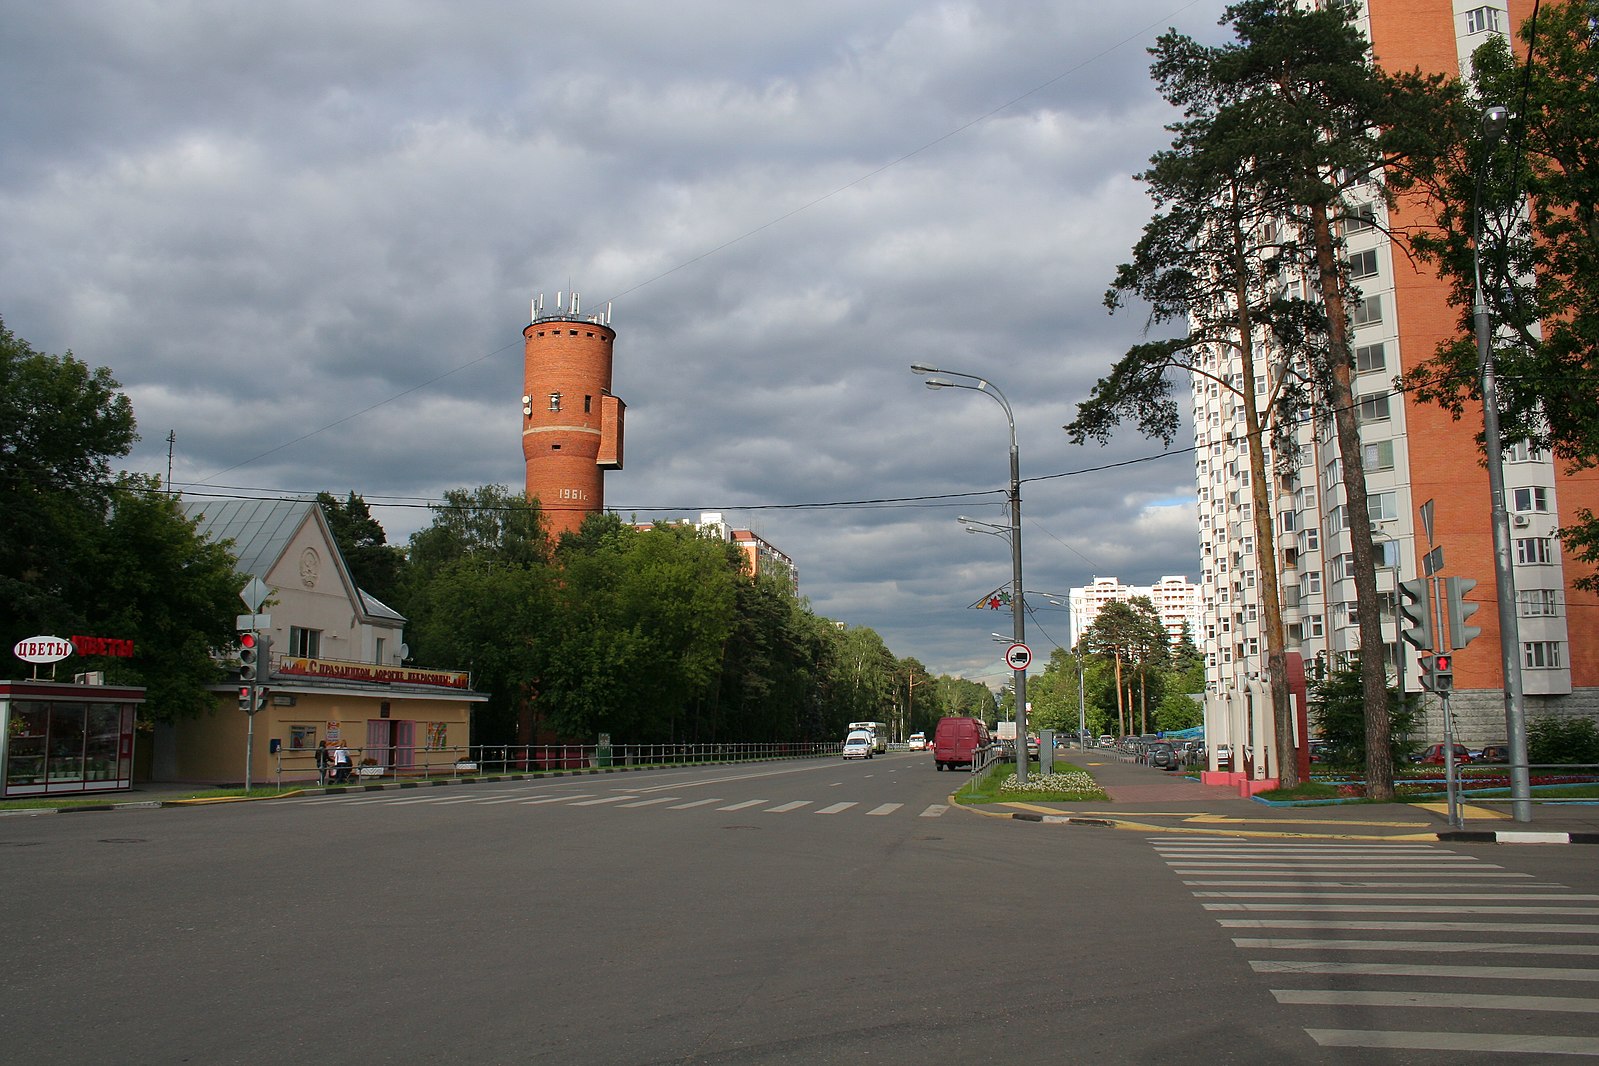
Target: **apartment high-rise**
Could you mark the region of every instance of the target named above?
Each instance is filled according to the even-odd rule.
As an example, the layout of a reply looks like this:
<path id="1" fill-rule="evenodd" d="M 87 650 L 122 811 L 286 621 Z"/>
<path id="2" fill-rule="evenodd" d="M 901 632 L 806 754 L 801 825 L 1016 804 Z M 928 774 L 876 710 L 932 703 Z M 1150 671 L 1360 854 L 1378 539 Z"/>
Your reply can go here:
<path id="1" fill-rule="evenodd" d="M 542 295 L 532 302 L 531 322 L 524 330 L 524 378 L 522 398 L 522 445 L 526 468 L 526 493 L 539 501 L 553 536 L 578 530 L 586 516 L 604 511 L 604 471 L 623 468 L 624 403 L 611 392 L 614 334 L 609 313 L 581 315 L 578 293 L 559 293 L 554 311 L 545 310 Z"/>
<path id="2" fill-rule="evenodd" d="M 1459 335 L 1461 313 L 1447 302 L 1448 286 L 1385 235 L 1428 221 L 1422 204 L 1402 201 L 1389 213 L 1373 188 L 1348 206 L 1341 224 L 1352 280 L 1362 297 L 1354 306 L 1354 389 L 1376 546 L 1387 661 L 1402 670 L 1406 691 L 1419 693 L 1417 651 L 1397 641 L 1395 582 L 1423 576 L 1423 558 L 1433 546 L 1443 549 L 1442 574 L 1476 580 L 1467 600 L 1480 606 L 1471 620 L 1483 633 L 1455 658 L 1452 709 L 1458 739 L 1481 743 L 1506 737 L 1488 477 L 1476 436 L 1482 429 L 1480 406 L 1460 420 L 1394 390 L 1393 379 L 1430 358 L 1439 342 Z M 1215 381 L 1195 376 L 1196 477 L 1202 556 L 1202 622 L 1196 639 L 1208 660 L 1207 724 L 1210 741 L 1270 751 L 1272 742 L 1263 627 L 1241 403 Z M 1599 704 L 1599 598 L 1571 587 L 1581 572 L 1563 560 L 1556 530 L 1583 508 L 1599 510 L 1599 485 L 1567 476 L 1560 464 L 1520 442 L 1505 442 L 1506 505 L 1511 514 L 1519 648 L 1527 717 L 1596 714 Z M 1358 646 L 1352 554 L 1337 445 L 1330 430 L 1300 429 L 1301 457 L 1294 467 L 1267 461 L 1288 650 L 1311 664 L 1339 661 Z M 1488 35 L 1512 33 L 1532 11 L 1531 0 L 1489 4 L 1444 0 L 1365 0 L 1363 25 L 1378 63 L 1386 69 L 1460 74 Z M 1235 353 L 1217 350 L 1208 369 L 1264 398 L 1273 385 L 1265 374 L 1245 383 Z M 1424 703 L 1426 740 L 1442 739 L 1442 703 L 1428 694 Z M 1430 541 L 1417 513 L 1429 502 L 1433 521 Z"/>
<path id="3" fill-rule="evenodd" d="M 1091 585 L 1069 589 L 1070 623 L 1069 647 L 1076 647 L 1084 632 L 1091 627 L 1105 605 L 1114 602 L 1125 602 L 1136 597 L 1149 598 L 1160 618 L 1174 648 L 1180 643 L 1186 630 L 1197 642 L 1199 617 L 1200 588 L 1190 583 L 1182 576 L 1164 576 L 1153 586 L 1127 586 L 1114 577 L 1104 578 L 1096 576 Z"/>

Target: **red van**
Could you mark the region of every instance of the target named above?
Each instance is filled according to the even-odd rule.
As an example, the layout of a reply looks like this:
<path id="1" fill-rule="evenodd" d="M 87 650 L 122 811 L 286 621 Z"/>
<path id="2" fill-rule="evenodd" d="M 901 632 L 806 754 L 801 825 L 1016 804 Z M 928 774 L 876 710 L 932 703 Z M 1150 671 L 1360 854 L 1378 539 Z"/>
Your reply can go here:
<path id="1" fill-rule="evenodd" d="M 971 766 L 978 752 L 991 744 L 989 731 L 982 721 L 969 717 L 944 717 L 937 723 L 933 744 L 936 766 L 939 771 L 958 766 Z"/>

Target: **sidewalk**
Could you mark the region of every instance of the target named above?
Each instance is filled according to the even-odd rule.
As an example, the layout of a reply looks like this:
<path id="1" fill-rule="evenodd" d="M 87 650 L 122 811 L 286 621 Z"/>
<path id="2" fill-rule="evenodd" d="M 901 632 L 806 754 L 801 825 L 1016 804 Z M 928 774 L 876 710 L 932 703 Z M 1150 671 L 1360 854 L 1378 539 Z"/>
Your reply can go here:
<path id="1" fill-rule="evenodd" d="M 1533 804 L 1531 822 L 1514 822 L 1508 803 L 1462 804 L 1464 830 L 1449 826 L 1446 803 L 1364 803 L 1281 806 L 1239 796 L 1235 788 L 1202 784 L 1182 772 L 1165 771 L 1142 765 L 1109 749 L 1064 749 L 1057 758 L 1085 769 L 1107 793 L 1110 803 L 1009 803 L 1014 817 L 1044 821 L 1065 821 L 1168 833 L 1241 836 L 1335 838 L 1339 839 L 1522 843 L 1599 843 L 1599 804 Z"/>

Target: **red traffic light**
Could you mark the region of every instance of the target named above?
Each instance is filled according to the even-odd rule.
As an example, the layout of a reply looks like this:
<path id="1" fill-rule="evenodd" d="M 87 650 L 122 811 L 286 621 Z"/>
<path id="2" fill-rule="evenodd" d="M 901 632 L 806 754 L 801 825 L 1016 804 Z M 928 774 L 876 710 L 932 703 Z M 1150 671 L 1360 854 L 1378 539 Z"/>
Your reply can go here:
<path id="1" fill-rule="evenodd" d="M 1433 657 L 1433 669 L 1440 672 L 1448 672 L 1451 668 L 1452 656 L 1445 654 L 1440 654 Z"/>
<path id="2" fill-rule="evenodd" d="M 239 644 L 242 649 L 255 649 L 257 642 L 257 637 L 255 633 L 251 632 L 246 632 L 239 635 Z"/>

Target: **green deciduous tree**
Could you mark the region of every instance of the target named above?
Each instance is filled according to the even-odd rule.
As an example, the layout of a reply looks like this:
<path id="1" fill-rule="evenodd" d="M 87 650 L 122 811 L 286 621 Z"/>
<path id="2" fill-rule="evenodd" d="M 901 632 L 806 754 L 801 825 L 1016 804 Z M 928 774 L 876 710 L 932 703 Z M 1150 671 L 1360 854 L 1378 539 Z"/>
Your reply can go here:
<path id="1" fill-rule="evenodd" d="M 38 352 L 0 325 L 0 547 L 0 644 L 36 634 L 109 636 L 133 641 L 134 657 L 94 656 L 73 661 L 72 670 L 102 670 L 110 682 L 146 687 L 143 719 L 169 720 L 199 713 L 215 703 L 205 687 L 224 679 L 213 652 L 232 642 L 239 584 L 227 549 L 203 540 L 152 478 L 114 473 L 113 461 L 127 454 L 137 436 L 133 408 L 106 367 L 93 369 L 70 354 L 59 357 Z"/>

